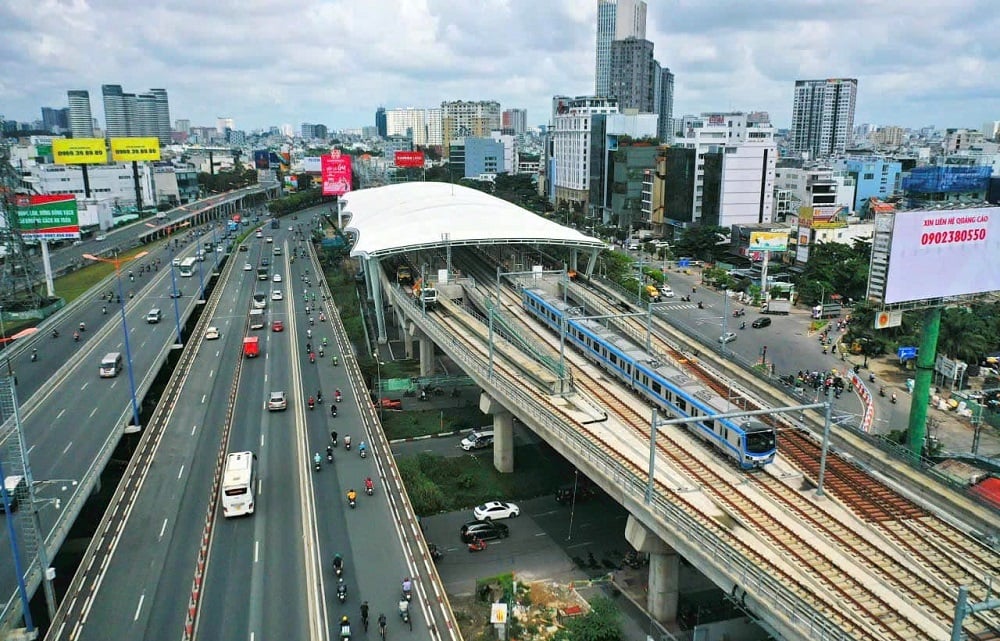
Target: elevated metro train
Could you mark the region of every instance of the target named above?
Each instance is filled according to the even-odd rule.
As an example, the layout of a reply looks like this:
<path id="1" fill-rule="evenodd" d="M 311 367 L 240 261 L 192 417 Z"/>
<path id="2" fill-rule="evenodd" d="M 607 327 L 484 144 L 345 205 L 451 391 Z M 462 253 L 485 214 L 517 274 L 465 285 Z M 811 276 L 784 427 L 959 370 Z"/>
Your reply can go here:
<path id="1" fill-rule="evenodd" d="M 592 320 L 574 317 L 566 304 L 538 289 L 527 288 L 522 291 L 522 306 L 533 316 L 558 333 L 565 317 L 566 339 L 574 345 L 589 359 L 613 374 L 629 387 L 672 418 L 682 418 L 723 413 L 738 410 L 725 398 L 676 367 L 659 361 L 620 335 Z M 709 419 L 686 424 L 690 431 L 733 460 L 743 469 L 761 468 L 774 460 L 777 450 L 775 428 L 758 421 L 743 419 Z"/>

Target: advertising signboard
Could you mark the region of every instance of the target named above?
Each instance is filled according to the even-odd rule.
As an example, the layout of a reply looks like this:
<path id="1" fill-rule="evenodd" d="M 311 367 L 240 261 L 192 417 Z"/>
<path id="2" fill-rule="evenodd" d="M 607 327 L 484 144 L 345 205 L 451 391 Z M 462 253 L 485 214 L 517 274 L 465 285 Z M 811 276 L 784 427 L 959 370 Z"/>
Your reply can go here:
<path id="1" fill-rule="evenodd" d="M 321 171 L 321 160 L 319 156 L 312 156 L 302 158 L 302 171 L 306 173 L 319 174 Z"/>
<path id="2" fill-rule="evenodd" d="M 1000 291 L 1000 208 L 963 208 L 963 209 L 902 212 L 889 215 L 893 218 L 882 302 L 890 304 Z"/>
<path id="3" fill-rule="evenodd" d="M 161 159 L 159 140 L 155 137 L 127 137 L 123 138 L 112 138 L 110 142 L 112 159 L 117 162 L 140 161 L 157 161 Z"/>
<path id="4" fill-rule="evenodd" d="M 425 163 L 424 154 L 422 151 L 395 151 L 394 158 L 394 163 L 397 168 L 403 168 L 407 167 L 418 168 L 423 168 Z"/>
<path id="5" fill-rule="evenodd" d="M 77 202 L 73 194 L 59 194 L 57 195 L 18 195 L 16 200 L 17 208 L 17 223 L 23 238 L 53 240 L 76 239 L 80 237 Z"/>
<path id="6" fill-rule="evenodd" d="M 787 250 L 788 240 L 788 232 L 756 232 L 750 233 L 749 252 L 760 251 L 782 252 Z"/>
<path id="7" fill-rule="evenodd" d="M 104 138 L 77 138 L 73 139 L 53 139 L 53 156 L 55 164 L 105 164 L 107 160 L 107 150 Z"/>
<path id="8" fill-rule="evenodd" d="M 255 168 L 258 170 L 265 170 L 270 168 L 269 154 L 268 150 L 254 150 L 253 155 Z"/>
<path id="9" fill-rule="evenodd" d="M 322 156 L 321 161 L 322 192 L 323 196 L 335 195 L 339 196 L 351 191 L 352 172 L 351 159 L 350 155 L 343 155 L 338 150 L 332 153 Z"/>

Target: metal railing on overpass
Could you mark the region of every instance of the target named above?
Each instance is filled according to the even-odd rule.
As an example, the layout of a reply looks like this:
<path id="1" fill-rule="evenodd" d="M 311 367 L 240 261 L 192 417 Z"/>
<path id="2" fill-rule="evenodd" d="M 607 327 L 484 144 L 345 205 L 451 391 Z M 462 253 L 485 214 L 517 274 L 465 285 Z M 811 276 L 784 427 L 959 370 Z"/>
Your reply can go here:
<path id="1" fill-rule="evenodd" d="M 579 431 L 575 425 L 556 416 L 551 409 L 521 388 L 518 382 L 510 380 L 494 371 L 491 377 L 488 361 L 437 325 L 431 315 L 424 316 L 420 307 L 399 288 L 389 288 L 394 305 L 406 310 L 410 319 L 474 379 L 483 390 L 499 399 L 505 399 L 510 407 L 516 407 L 518 417 L 527 424 L 534 424 L 547 432 L 550 438 L 556 439 L 578 458 L 574 465 L 582 461 L 602 475 L 632 504 L 643 507 L 659 527 L 675 537 L 670 543 L 692 561 L 696 560 L 714 567 L 736 585 L 742 586 L 759 605 L 805 639 L 828 641 L 848 641 L 855 638 L 762 568 L 750 562 L 741 552 L 713 533 L 679 506 L 656 494 L 646 501 L 647 479 L 642 478 Z"/>

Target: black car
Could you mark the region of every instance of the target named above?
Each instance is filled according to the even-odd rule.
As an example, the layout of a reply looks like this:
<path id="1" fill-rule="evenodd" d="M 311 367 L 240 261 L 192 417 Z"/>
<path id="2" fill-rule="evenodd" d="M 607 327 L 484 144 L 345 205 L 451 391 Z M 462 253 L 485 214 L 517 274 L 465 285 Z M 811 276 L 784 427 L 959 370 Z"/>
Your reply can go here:
<path id="1" fill-rule="evenodd" d="M 771 318 L 764 316 L 755 319 L 752 323 L 752 328 L 760 328 L 767 327 L 771 325 Z"/>
<path id="2" fill-rule="evenodd" d="M 597 492 L 596 488 L 588 483 L 581 482 L 574 488 L 573 484 L 561 487 L 556 490 L 555 497 L 556 502 L 563 505 L 571 505 L 574 501 L 578 502 L 589 501 L 597 496 Z"/>
<path id="3" fill-rule="evenodd" d="M 505 538 L 509 536 L 509 532 L 508 527 L 504 524 L 491 521 L 478 520 L 465 523 L 461 529 L 461 540 L 467 544 L 477 539 L 488 540 Z"/>

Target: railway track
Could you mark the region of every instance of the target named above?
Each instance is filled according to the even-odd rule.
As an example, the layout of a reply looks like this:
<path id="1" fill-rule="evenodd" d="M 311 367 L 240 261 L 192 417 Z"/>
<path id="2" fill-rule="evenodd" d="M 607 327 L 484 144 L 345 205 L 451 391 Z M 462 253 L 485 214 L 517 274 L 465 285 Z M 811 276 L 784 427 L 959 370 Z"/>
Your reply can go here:
<path id="1" fill-rule="evenodd" d="M 873 574 L 905 595 L 932 611 L 943 624 L 949 625 L 954 613 L 954 590 L 959 585 L 967 585 L 974 597 L 982 600 L 989 597 L 989 573 L 1000 573 L 1000 556 L 838 456 L 828 454 L 824 485 L 843 505 L 895 547 L 896 556 L 891 556 L 872 544 L 861 534 L 847 530 L 827 513 L 823 518 L 825 523 L 819 524 L 817 505 L 807 501 L 807 507 L 794 505 L 802 496 L 779 488 L 785 485 L 768 475 L 749 475 L 773 501 L 781 501 L 783 508 L 814 524 L 830 543 L 842 548 L 851 557 L 865 560 L 864 565 L 874 570 Z M 770 417 L 759 418 L 781 430 L 779 449 L 782 458 L 789 461 L 809 479 L 818 479 L 821 448 L 811 437 Z M 965 631 L 974 639 L 987 632 L 994 633 L 1000 629 L 1000 618 L 985 612 L 972 616 L 971 622 L 984 627 L 972 626 L 968 618 Z M 687 361 L 687 368 L 718 393 L 725 395 L 731 391 L 695 361 Z M 654 334 L 653 339 L 659 347 L 677 360 L 687 360 L 682 351 Z M 764 409 L 761 404 L 746 396 L 733 402 L 746 410 Z M 635 323 L 635 318 L 626 318 L 625 322 Z M 970 563 L 968 559 L 976 559 L 978 564 Z M 912 570 L 907 563 L 915 564 Z"/>

